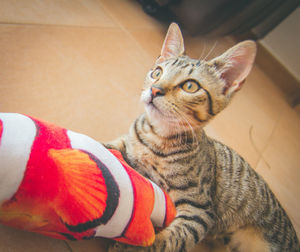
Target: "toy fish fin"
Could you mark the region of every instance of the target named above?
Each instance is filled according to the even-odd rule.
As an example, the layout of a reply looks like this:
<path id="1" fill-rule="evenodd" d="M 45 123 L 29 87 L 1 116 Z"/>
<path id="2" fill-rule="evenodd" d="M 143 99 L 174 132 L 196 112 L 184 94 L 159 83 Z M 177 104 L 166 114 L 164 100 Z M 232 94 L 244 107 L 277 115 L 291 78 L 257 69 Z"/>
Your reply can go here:
<path id="1" fill-rule="evenodd" d="M 90 154 L 81 150 L 71 149 L 64 149 L 58 150 L 54 149 L 50 149 L 48 154 L 57 169 L 59 179 L 57 196 L 53 206 L 55 210 L 60 217 L 62 221 L 71 232 L 82 232 L 95 227 L 100 224 L 107 222 L 113 213 L 114 209 L 113 209 L 118 203 L 117 197 L 114 202 L 109 201 L 109 207 L 108 204 L 108 198 L 112 198 L 112 191 L 118 190 L 117 185 L 112 185 L 113 179 L 105 166 L 98 160 Z M 110 180 L 108 188 L 106 184 L 106 180 Z"/>

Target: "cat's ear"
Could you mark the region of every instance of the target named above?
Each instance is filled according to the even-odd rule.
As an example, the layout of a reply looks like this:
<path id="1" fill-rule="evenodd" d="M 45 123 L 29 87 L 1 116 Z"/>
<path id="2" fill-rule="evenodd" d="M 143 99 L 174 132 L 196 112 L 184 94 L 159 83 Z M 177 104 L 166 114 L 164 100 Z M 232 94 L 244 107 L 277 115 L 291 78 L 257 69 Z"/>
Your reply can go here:
<path id="1" fill-rule="evenodd" d="M 171 25 L 170 25 L 166 36 L 161 50 L 161 54 L 157 60 L 157 62 L 161 62 L 169 58 L 175 58 L 184 53 L 184 44 L 182 34 L 179 27 L 176 23 L 171 23 Z"/>
<path id="2" fill-rule="evenodd" d="M 254 41 L 249 40 L 240 43 L 231 48 L 224 53 L 220 56 L 212 60 L 211 63 L 215 66 L 216 70 L 220 73 L 221 78 L 226 82 L 224 87 L 223 94 L 230 95 L 234 92 L 238 91 L 241 87 L 252 68 L 255 59 L 256 53 L 256 45 Z"/>

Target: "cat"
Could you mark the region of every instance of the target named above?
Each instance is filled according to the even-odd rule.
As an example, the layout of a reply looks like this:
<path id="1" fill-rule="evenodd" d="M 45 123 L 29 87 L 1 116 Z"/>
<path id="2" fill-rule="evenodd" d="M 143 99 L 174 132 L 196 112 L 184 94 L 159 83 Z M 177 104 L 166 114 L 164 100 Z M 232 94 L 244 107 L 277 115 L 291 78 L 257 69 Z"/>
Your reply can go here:
<path id="1" fill-rule="evenodd" d="M 229 147 L 207 136 L 203 128 L 210 120 L 227 106 L 236 92 L 240 89 L 251 69 L 256 55 L 256 44 L 252 41 L 245 41 L 236 45 L 220 56 L 209 61 L 191 59 L 184 55 L 184 46 L 181 31 L 177 24 L 172 23 L 169 28 L 159 57 L 146 77 L 141 99 L 144 103 L 146 112 L 136 119 L 131 128 L 129 134 L 107 144 L 106 147 L 119 149 L 127 162 L 139 172 L 159 185 L 169 193 L 176 207 L 177 215 L 173 222 L 165 229 L 157 233 L 155 243 L 150 247 L 135 247 L 118 243 L 110 245 L 109 251 L 150 251 L 181 252 L 188 251 L 201 241 L 211 245 L 211 251 L 300 251 L 299 241 L 290 220 L 278 201 L 265 182 L 249 165 L 245 160 Z"/>

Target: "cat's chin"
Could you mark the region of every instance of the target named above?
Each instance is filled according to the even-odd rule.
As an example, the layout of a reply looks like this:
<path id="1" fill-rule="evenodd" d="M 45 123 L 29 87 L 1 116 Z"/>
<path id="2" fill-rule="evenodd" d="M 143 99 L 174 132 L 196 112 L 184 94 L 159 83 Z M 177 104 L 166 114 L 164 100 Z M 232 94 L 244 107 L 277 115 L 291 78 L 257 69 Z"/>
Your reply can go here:
<path id="1" fill-rule="evenodd" d="M 168 122 L 162 121 L 153 120 L 152 119 L 151 124 L 153 128 L 153 131 L 158 135 L 164 137 L 166 137 L 177 134 L 178 133 L 175 129 L 175 127 L 172 127 Z"/>
<path id="2" fill-rule="evenodd" d="M 151 106 L 152 105 L 147 105 L 145 108 L 146 112 L 146 116 L 148 120 L 148 121 L 154 129 L 155 133 L 162 136 L 168 136 L 173 135 L 179 133 L 182 129 L 178 128 L 178 123 L 176 119 L 169 116 L 164 115 L 163 113 L 156 108 Z"/>

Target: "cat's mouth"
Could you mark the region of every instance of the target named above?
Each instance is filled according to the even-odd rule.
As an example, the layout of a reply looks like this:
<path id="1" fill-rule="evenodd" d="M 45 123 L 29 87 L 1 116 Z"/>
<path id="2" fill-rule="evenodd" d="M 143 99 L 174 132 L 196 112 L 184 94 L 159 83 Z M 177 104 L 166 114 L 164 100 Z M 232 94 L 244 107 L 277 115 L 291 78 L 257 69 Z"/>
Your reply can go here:
<path id="1" fill-rule="evenodd" d="M 172 115 L 168 110 L 166 106 L 160 99 L 160 97 L 153 97 L 150 91 L 146 90 L 142 93 L 141 98 L 141 100 L 144 104 L 147 115 L 153 120 L 157 121 L 162 123 L 163 122 L 168 124 L 172 122 L 174 122 L 175 118 Z"/>
<path id="2" fill-rule="evenodd" d="M 164 116 L 164 114 L 157 105 L 155 105 L 153 101 L 149 101 L 151 102 L 146 103 L 146 111 L 152 113 L 159 114 L 160 116 Z"/>
<path id="3" fill-rule="evenodd" d="M 162 113 L 158 107 L 158 106 L 154 104 L 154 100 L 149 91 L 147 90 L 148 91 L 144 91 L 141 96 L 141 101 L 145 104 L 145 108 L 147 112 L 153 112 L 153 111 L 155 112 Z"/>
<path id="4" fill-rule="evenodd" d="M 168 126 L 167 125 L 171 127 L 173 124 L 173 126 L 178 124 L 178 118 L 175 116 L 169 111 L 165 111 L 165 110 L 161 108 L 153 102 L 149 102 L 149 103 L 145 105 L 145 108 L 146 112 L 150 118 L 164 124 L 164 126 Z"/>

